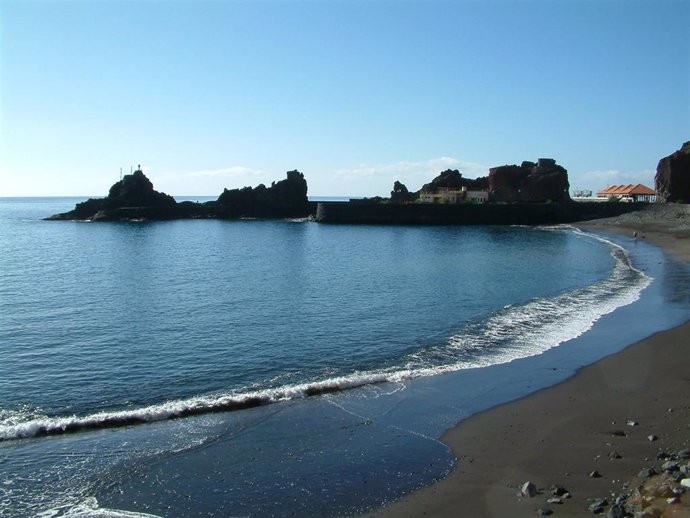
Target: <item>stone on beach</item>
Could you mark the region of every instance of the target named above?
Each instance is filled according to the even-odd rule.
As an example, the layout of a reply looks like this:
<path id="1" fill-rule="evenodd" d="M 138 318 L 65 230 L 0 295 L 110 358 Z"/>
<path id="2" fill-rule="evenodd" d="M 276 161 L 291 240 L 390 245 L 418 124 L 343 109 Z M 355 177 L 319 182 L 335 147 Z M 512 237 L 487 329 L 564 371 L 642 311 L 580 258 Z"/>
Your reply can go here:
<path id="1" fill-rule="evenodd" d="M 537 488 L 535 484 L 530 481 L 527 481 L 522 485 L 520 494 L 525 497 L 532 497 L 536 496 L 537 492 Z"/>
<path id="2" fill-rule="evenodd" d="M 599 514 L 603 513 L 605 509 L 609 504 L 608 499 L 603 498 L 590 499 L 590 503 L 588 506 L 588 510 L 594 514 Z"/>
<path id="3" fill-rule="evenodd" d="M 565 497 L 565 495 L 569 494 L 569 492 L 564 486 L 557 484 L 553 484 L 550 488 L 551 494 L 558 497 Z"/>
<path id="4" fill-rule="evenodd" d="M 609 510 L 607 513 L 606 517 L 609 518 L 623 518 L 627 516 L 627 513 L 623 507 L 619 505 L 613 505 Z"/>

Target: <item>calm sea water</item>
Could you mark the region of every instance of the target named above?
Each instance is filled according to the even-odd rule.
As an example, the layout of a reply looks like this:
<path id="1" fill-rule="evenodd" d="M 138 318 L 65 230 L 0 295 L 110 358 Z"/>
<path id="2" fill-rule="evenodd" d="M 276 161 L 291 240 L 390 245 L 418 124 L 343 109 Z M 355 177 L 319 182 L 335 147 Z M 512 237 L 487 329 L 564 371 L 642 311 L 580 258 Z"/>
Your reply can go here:
<path id="1" fill-rule="evenodd" d="M 632 255 L 617 241 L 564 228 L 329 226 L 306 221 L 183 221 L 144 223 L 45 222 L 40 218 L 73 208 L 76 199 L 0 199 L 0 516 L 131 516 L 146 512 L 157 516 L 342 515 L 372 507 L 448 472 L 454 461 L 437 437 L 447 426 L 477 409 L 559 379 L 525 383 L 524 366 L 592 333 L 593 325 L 654 293 L 675 309 L 669 325 L 687 319 L 686 272 L 643 243 Z M 602 347 L 567 361 L 561 379 L 592 355 L 591 361 L 610 351 Z M 663 275 L 673 275 L 680 287 L 672 301 L 667 286 L 649 289 Z M 454 398 L 442 383 L 455 380 Z M 504 370 L 486 382 L 492 368 Z"/>

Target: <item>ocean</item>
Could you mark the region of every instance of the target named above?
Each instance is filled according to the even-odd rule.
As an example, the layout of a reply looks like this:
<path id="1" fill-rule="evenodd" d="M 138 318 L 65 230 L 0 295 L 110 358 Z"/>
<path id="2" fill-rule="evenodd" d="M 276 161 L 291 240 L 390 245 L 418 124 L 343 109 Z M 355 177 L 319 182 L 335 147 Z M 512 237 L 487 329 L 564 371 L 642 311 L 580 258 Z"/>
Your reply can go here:
<path id="1" fill-rule="evenodd" d="M 232 516 L 350 516 L 373 508 L 447 475 L 457 462 L 439 438 L 450 426 L 474 413 L 566 379 L 578 369 L 659 330 L 683 323 L 690 317 L 690 276 L 687 266 L 641 240 L 579 231 L 570 227 L 443 227 L 322 225 L 311 221 L 218 220 L 118 223 L 42 221 L 43 217 L 72 209 L 78 198 L 0 198 L 0 517 L 103 516 L 227 517 Z"/>

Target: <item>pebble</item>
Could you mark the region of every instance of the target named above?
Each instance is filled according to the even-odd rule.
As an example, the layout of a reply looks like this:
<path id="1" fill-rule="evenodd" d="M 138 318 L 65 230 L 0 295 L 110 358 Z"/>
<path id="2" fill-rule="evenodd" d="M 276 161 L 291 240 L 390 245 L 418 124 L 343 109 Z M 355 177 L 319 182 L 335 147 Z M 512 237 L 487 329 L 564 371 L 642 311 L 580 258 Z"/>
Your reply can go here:
<path id="1" fill-rule="evenodd" d="M 537 489 L 535 484 L 530 481 L 527 481 L 522 485 L 520 494 L 525 497 L 534 497 L 537 493 Z"/>
<path id="2" fill-rule="evenodd" d="M 637 421 L 633 420 L 628 420 L 627 423 L 628 426 L 637 426 L 640 424 Z"/>
<path id="3" fill-rule="evenodd" d="M 685 478 L 680 481 L 681 486 L 685 487 L 689 487 L 690 489 L 690 478 Z"/>
<path id="4" fill-rule="evenodd" d="M 560 505 L 563 503 L 561 499 L 561 498 L 556 497 L 552 497 L 547 500 L 547 503 L 552 504 L 556 504 Z"/>
<path id="5" fill-rule="evenodd" d="M 638 473 L 638 477 L 641 479 L 645 479 L 649 478 L 654 475 L 657 474 L 656 470 L 653 468 L 645 468 Z"/>
<path id="6" fill-rule="evenodd" d="M 651 434 L 653 435 L 649 435 L 647 438 L 650 442 L 654 442 L 658 440 L 658 436 Z"/>
<path id="7" fill-rule="evenodd" d="M 589 473 L 589 477 L 594 478 L 600 478 L 603 476 L 596 470 L 593 471 Z"/>
<path id="8" fill-rule="evenodd" d="M 605 499 L 592 499 L 587 509 L 594 514 L 600 514 L 604 512 L 606 506 L 608 506 L 608 501 Z"/>
<path id="9" fill-rule="evenodd" d="M 662 464 L 661 468 L 666 472 L 670 474 L 672 473 L 680 470 L 678 463 L 674 461 L 668 461 L 663 464 Z"/>
<path id="10" fill-rule="evenodd" d="M 558 484 L 553 484 L 550 488 L 551 494 L 557 497 L 564 497 L 567 493 L 569 496 L 569 491 L 564 487 Z"/>
<path id="11" fill-rule="evenodd" d="M 611 460 L 617 459 L 621 459 L 622 457 L 618 452 L 614 451 L 612 452 L 610 452 L 608 456 Z"/>

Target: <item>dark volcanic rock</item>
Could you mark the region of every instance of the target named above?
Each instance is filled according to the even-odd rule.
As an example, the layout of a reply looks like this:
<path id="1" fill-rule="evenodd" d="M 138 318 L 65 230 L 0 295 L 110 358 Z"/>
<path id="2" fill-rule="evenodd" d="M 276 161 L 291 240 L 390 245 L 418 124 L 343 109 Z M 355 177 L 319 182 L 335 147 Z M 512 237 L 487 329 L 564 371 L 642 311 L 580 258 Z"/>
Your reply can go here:
<path id="1" fill-rule="evenodd" d="M 75 209 L 69 212 L 52 216 L 47 219 L 70 220 L 76 219 L 87 220 L 110 220 L 148 218 L 152 215 L 161 219 L 166 219 L 172 217 L 176 214 L 177 204 L 173 197 L 164 193 L 154 190 L 153 185 L 139 168 L 134 173 L 124 176 L 120 181 L 113 184 L 106 198 L 93 198 L 81 203 L 76 204 Z"/>
<path id="2" fill-rule="evenodd" d="M 104 209 L 113 209 L 123 207 L 172 207 L 176 205 L 175 199 L 171 196 L 161 192 L 155 191 L 151 182 L 140 169 L 129 175 L 125 175 L 122 180 L 116 183 L 111 187 L 108 195 L 104 202 Z"/>
<path id="3" fill-rule="evenodd" d="M 267 218 L 280 218 L 305 217 L 310 214 L 310 206 L 307 196 L 307 184 L 303 174 L 296 170 L 287 172 L 286 180 L 272 183 L 271 188 L 261 184 L 254 188 L 246 187 L 239 189 L 225 190 L 218 198 L 217 203 L 220 216 L 230 218 L 246 217 Z"/>
<path id="4" fill-rule="evenodd" d="M 487 176 L 475 179 L 469 179 L 463 178 L 461 173 L 457 170 L 451 170 L 449 169 L 442 172 L 428 184 L 423 185 L 420 192 L 433 193 L 443 189 L 454 190 L 459 190 L 463 187 L 470 189 L 488 189 L 489 183 Z"/>
<path id="5" fill-rule="evenodd" d="M 274 183 L 267 189 L 263 184 L 255 188 L 247 187 L 241 189 L 225 190 L 216 201 L 202 204 L 186 201 L 178 204 L 172 196 L 154 190 L 153 185 L 140 169 L 111 186 L 108 197 L 99 199 L 90 199 L 76 205 L 74 210 L 46 218 L 54 220 L 128 221 L 141 219 L 154 220 L 193 218 L 237 218 L 242 217 L 275 218 L 304 217 L 310 214 L 312 207 L 307 198 L 307 183 L 302 174 L 297 171 L 287 172 L 287 179 Z"/>
<path id="6" fill-rule="evenodd" d="M 688 141 L 677 151 L 659 161 L 655 178 L 655 186 L 657 193 L 657 200 L 663 202 L 673 202 L 690 203 L 690 141 Z"/>
<path id="7" fill-rule="evenodd" d="M 418 194 L 409 192 L 409 191 L 405 185 L 398 181 L 395 181 L 393 189 L 391 192 L 390 201 L 393 203 L 407 203 L 416 201 L 418 198 Z"/>
<path id="8" fill-rule="evenodd" d="M 489 172 L 489 188 L 492 201 L 501 202 L 566 202 L 570 201 L 567 171 L 552 159 L 539 159 L 537 163 L 525 161 L 520 166 L 514 165 L 507 165 L 491 168 Z"/>

